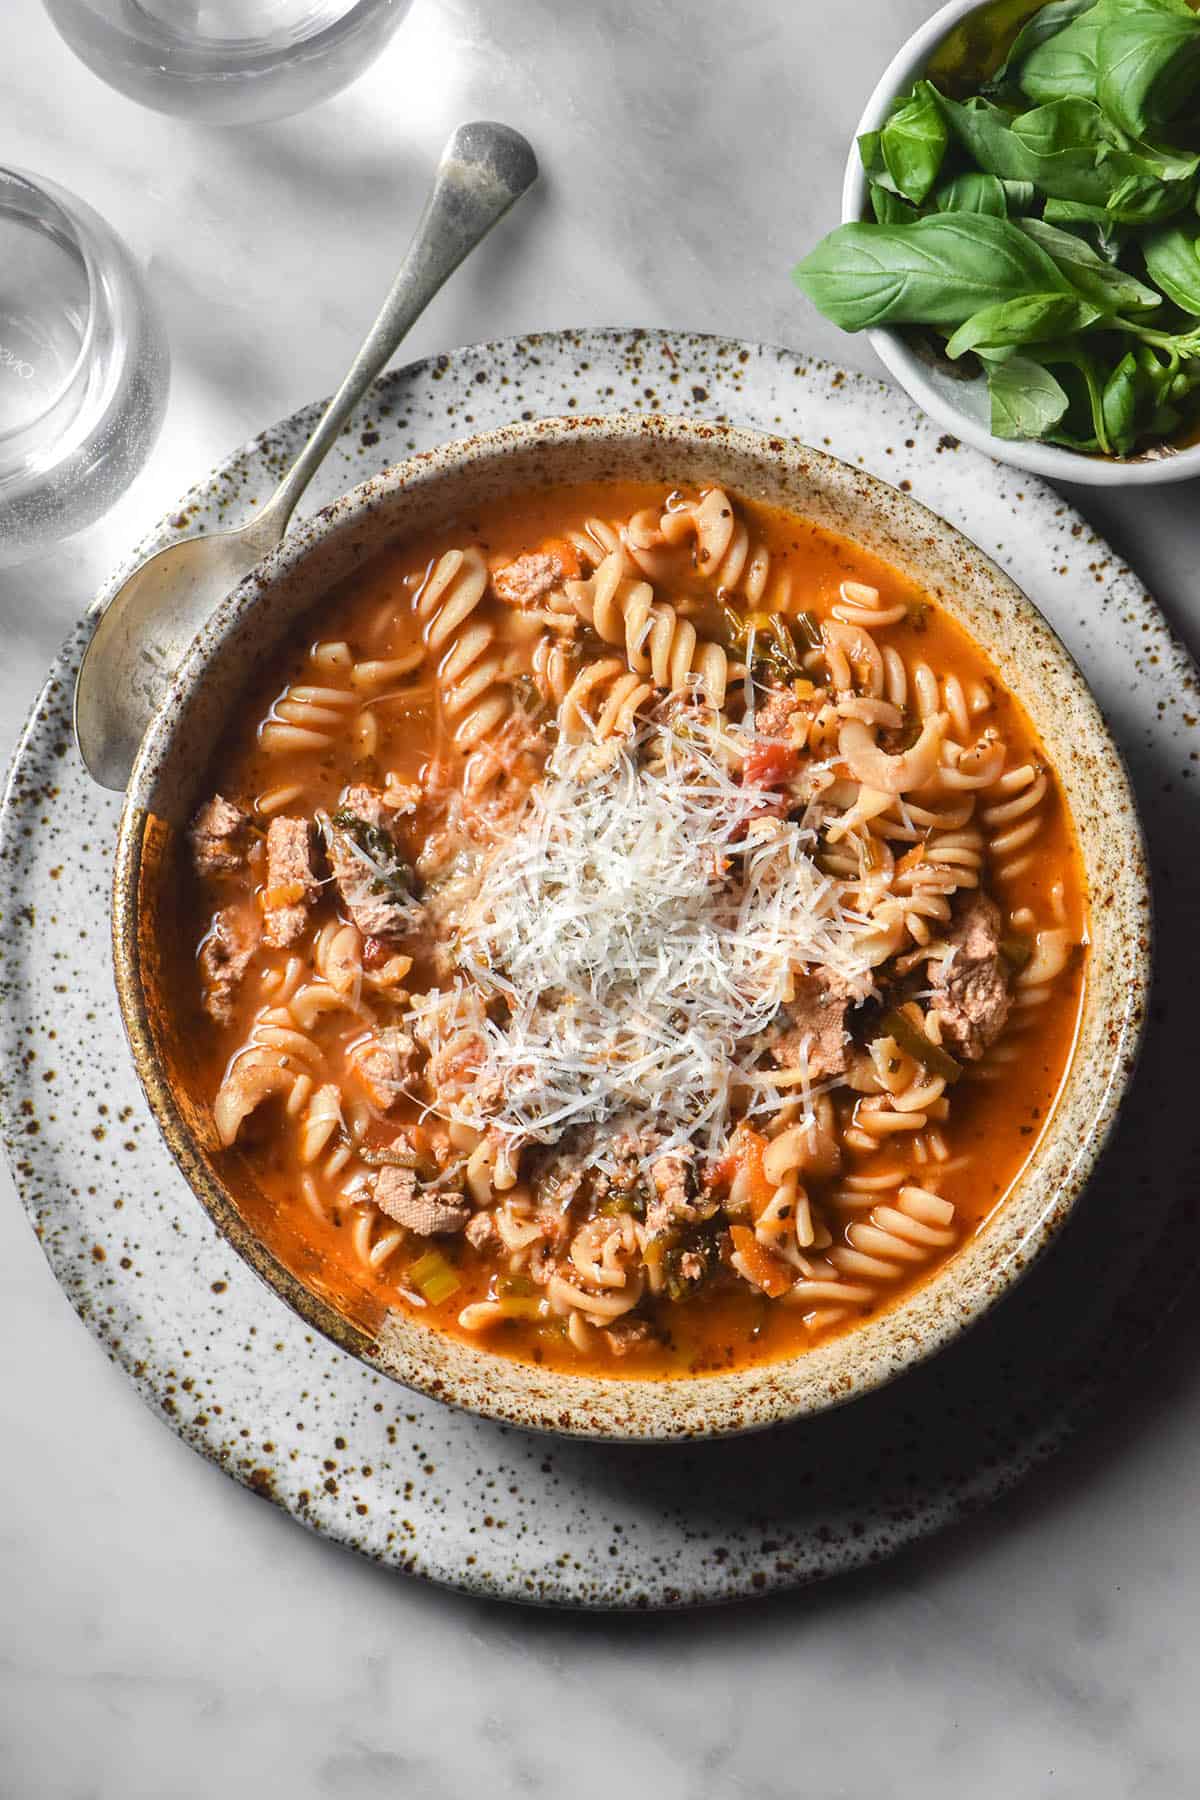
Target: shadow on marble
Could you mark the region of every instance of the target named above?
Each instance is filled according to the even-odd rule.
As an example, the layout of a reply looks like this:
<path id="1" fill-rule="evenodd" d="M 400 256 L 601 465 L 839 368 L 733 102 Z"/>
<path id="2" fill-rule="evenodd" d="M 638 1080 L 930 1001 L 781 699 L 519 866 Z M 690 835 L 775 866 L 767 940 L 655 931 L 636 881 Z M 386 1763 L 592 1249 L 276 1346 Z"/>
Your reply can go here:
<path id="1" fill-rule="evenodd" d="M 229 416 L 223 452 L 276 423 L 282 395 L 291 406 L 332 393 L 372 321 L 401 263 L 432 178 L 437 153 L 416 155 L 410 147 L 351 151 L 335 164 L 297 128 L 223 133 L 199 182 L 197 229 L 214 239 L 200 278 L 190 246 L 158 250 L 150 262 L 150 284 L 169 323 L 177 381 L 200 409 Z M 447 349 L 473 334 L 539 254 L 554 185 L 544 174 L 538 184 L 460 268 L 430 311 Z M 309 197 L 309 230 L 295 240 L 277 294 L 278 248 L 268 271 L 254 263 L 253 231 L 238 211 L 269 212 L 275 201 L 299 192 Z M 341 270 L 341 286 L 334 300 L 325 293 L 314 316 L 309 310 L 305 270 L 315 255 Z M 325 344 L 319 367 L 313 368 L 312 341 L 319 334 Z M 464 415 L 463 436 L 472 428 Z"/>
<path id="2" fill-rule="evenodd" d="M 1200 606 L 1195 573 L 1195 544 L 1178 532 L 1181 519 L 1194 519 L 1200 512 L 1200 479 L 1184 483 L 1137 490 L 1137 511 L 1131 515 L 1128 497 L 1116 491 L 1061 484 L 1061 494 L 1089 520 L 1098 533 L 1136 572 L 1194 658 L 1200 661 Z"/>
<path id="3" fill-rule="evenodd" d="M 1180 1306 L 1105 1398 L 1104 1416 L 1094 1416 L 1061 1455 L 995 1503 L 881 1563 L 796 1589 L 676 1611 L 588 1612 L 570 1608 L 527 1606 L 475 1596 L 393 1575 L 397 1626 L 412 1607 L 437 1609 L 483 1639 L 505 1638 L 517 1653 L 570 1654 L 578 1650 L 580 1636 L 617 1654 L 651 1639 L 664 1650 L 686 1652 L 701 1628 L 707 1637 L 717 1631 L 727 1646 L 759 1643 L 762 1632 L 807 1632 L 825 1622 L 894 1605 L 952 1584 L 963 1571 L 1017 1558 L 1023 1541 L 1046 1543 L 1045 1525 L 1070 1528 L 1072 1514 L 1082 1514 L 1091 1496 L 1116 1486 L 1121 1462 L 1136 1463 L 1143 1441 L 1172 1431 L 1200 1391 L 1200 1315 Z M 350 1608 L 383 1578 L 383 1572 L 328 1540 L 312 1539 L 307 1553 L 324 1560 L 344 1590 Z M 745 1468 L 741 1494 L 743 1512 L 758 1471 L 752 1462 Z M 291 1533 L 290 1522 L 280 1515 L 271 1519 L 271 1529 Z M 233 1503 L 265 1509 L 242 1489 Z M 993 1612 L 997 1604 L 994 1578 L 987 1587 Z M 1127 1524 L 1131 1535 L 1139 1526 L 1132 1510 Z M 1114 1566 L 1112 1580 L 1119 1584 L 1121 1569 Z"/>

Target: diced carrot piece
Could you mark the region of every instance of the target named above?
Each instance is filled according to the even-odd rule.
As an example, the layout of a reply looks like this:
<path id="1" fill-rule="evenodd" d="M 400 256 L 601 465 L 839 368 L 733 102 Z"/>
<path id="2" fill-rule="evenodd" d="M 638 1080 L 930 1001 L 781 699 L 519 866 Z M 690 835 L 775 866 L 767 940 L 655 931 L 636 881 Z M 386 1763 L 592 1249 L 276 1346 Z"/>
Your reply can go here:
<path id="1" fill-rule="evenodd" d="M 555 557 L 559 564 L 564 579 L 578 578 L 581 573 L 580 555 L 573 543 L 566 539 L 553 538 L 547 541 L 542 547 L 545 552 Z"/>
<path id="2" fill-rule="evenodd" d="M 789 1267 L 762 1247 L 751 1228 L 734 1223 L 729 1227 L 735 1255 L 747 1279 L 771 1298 L 778 1298 L 794 1284 L 795 1274 Z"/>
<path id="3" fill-rule="evenodd" d="M 305 897 L 305 885 L 296 879 L 260 891 L 259 899 L 261 909 L 265 912 L 297 904 Z"/>
<path id="4" fill-rule="evenodd" d="M 730 1188 L 741 1170 L 746 1174 L 746 1195 L 753 1217 L 757 1218 L 769 1203 L 775 1191 L 764 1170 L 763 1159 L 768 1140 L 743 1121 L 737 1127 L 728 1142 L 724 1155 L 708 1166 L 702 1178 L 702 1185 L 709 1190 Z"/>
<path id="5" fill-rule="evenodd" d="M 730 1142 L 730 1149 L 736 1159 L 737 1167 L 744 1171 L 747 1177 L 746 1191 L 752 1215 L 756 1219 L 769 1203 L 775 1190 L 764 1170 L 763 1161 L 768 1139 L 743 1122 L 736 1129 Z"/>
<path id="6" fill-rule="evenodd" d="M 915 844 L 896 862 L 895 869 L 896 874 L 907 873 L 916 867 L 925 860 L 925 844 Z"/>
<path id="7" fill-rule="evenodd" d="M 753 744 L 746 754 L 743 767 L 744 785 L 768 788 L 778 787 L 795 775 L 799 761 L 798 751 L 793 747 L 782 743 L 766 742 Z"/>
<path id="8" fill-rule="evenodd" d="M 376 1040 L 369 1039 L 352 1048 L 347 1059 L 349 1066 L 370 1103 L 381 1111 L 388 1111 L 399 1098 L 402 1084 L 400 1066 L 385 1045 Z"/>

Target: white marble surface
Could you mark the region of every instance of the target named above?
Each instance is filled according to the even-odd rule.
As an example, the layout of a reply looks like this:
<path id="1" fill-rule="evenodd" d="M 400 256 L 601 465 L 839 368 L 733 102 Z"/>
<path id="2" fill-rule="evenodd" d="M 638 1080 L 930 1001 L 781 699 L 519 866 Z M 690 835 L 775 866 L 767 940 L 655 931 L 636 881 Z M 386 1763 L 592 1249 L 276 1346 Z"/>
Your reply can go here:
<path id="1" fill-rule="evenodd" d="M 1198 1786 L 1192 1674 L 1200 1642 L 1194 1498 L 1200 1476 L 1200 1331 L 1189 1308 L 1103 1427 L 987 1516 L 885 1569 L 789 1599 L 692 1617 L 601 1619 L 502 1609 L 392 1578 L 309 1536 L 194 1457 L 153 1420 L 89 1338 L 54 1283 L 3 1175 L 0 1186 L 0 1800 L 148 1800 L 268 1793 L 365 1799 L 500 1794 L 707 1796 L 974 1799 L 1176 1800 Z M 109 519 L 37 565 L 0 577 L 0 737 L 6 750 L 55 646 L 124 547 L 228 447 L 333 383 L 392 273 L 437 147 L 458 118 L 495 115 L 526 129 L 543 157 L 543 187 L 430 310 L 410 341 L 413 356 L 486 336 L 579 323 L 659 323 L 811 345 L 862 367 L 870 353 L 823 326 L 794 299 L 785 275 L 791 257 L 832 221 L 844 144 L 879 64 L 928 9 L 924 0 L 871 0 L 819 13 L 809 0 L 642 0 L 422 0 L 382 61 L 354 89 L 305 118 L 219 136 L 140 111 L 97 83 L 58 42 L 35 0 L 2 0 L 0 157 L 52 175 L 97 205 L 146 259 L 172 338 L 176 374 L 166 429 L 154 461 Z M 1080 499 L 1196 644 L 1194 488 Z"/>

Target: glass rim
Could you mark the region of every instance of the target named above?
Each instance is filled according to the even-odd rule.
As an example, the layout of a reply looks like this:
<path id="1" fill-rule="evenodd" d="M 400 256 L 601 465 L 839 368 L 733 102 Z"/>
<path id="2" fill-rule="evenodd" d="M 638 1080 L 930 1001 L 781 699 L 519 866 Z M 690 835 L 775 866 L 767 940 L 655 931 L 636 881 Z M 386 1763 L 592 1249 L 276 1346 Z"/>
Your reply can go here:
<path id="1" fill-rule="evenodd" d="M 320 25 L 307 35 L 289 34 L 288 38 L 211 36 L 186 33 L 172 27 L 139 0 L 133 0 L 136 9 L 161 37 L 156 47 L 169 52 L 173 64 L 168 73 L 193 79 L 226 81 L 231 77 L 266 73 L 282 59 L 287 60 L 299 50 L 311 55 L 327 50 L 378 6 L 381 0 L 350 0 L 342 16 Z M 106 31 L 116 29 L 97 0 L 81 0 L 91 14 Z M 228 57 L 230 66 L 218 72 L 213 71 L 209 60 L 216 52 Z M 382 0 L 386 7 L 396 6 L 397 0 Z"/>
<path id="2" fill-rule="evenodd" d="M 86 231 L 77 219 L 54 183 L 14 165 L 0 164 L 0 203 L 10 185 L 34 197 L 39 209 L 28 214 L 31 229 L 49 223 L 80 259 L 87 283 L 87 318 L 78 351 L 71 365 L 38 412 L 18 425 L 7 427 L 0 425 L 0 449 L 11 446 L 37 431 L 76 386 L 86 371 L 94 350 L 96 336 L 98 273 L 93 250 Z"/>

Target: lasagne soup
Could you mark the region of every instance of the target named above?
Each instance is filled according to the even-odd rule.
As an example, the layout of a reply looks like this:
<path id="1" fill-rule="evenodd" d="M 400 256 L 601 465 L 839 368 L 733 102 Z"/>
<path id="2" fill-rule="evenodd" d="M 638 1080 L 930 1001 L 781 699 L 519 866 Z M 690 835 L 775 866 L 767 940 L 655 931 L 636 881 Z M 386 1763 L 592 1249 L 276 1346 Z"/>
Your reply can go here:
<path id="1" fill-rule="evenodd" d="M 254 1192 L 256 1229 L 325 1292 L 352 1284 L 444 1331 L 517 1357 L 592 1373 L 683 1376 L 781 1357 L 853 1325 L 930 1277 L 1005 1198 L 1049 1117 L 1071 1053 L 1083 981 L 1087 909 L 1063 800 L 1020 706 L 961 627 L 894 570 L 812 524 L 720 492 L 616 483 L 546 491 L 495 506 L 390 552 L 332 596 L 243 713 L 190 830 L 194 960 L 180 973 L 179 1016 L 199 1015 L 190 1080 L 211 1111 L 232 1184 Z"/>

